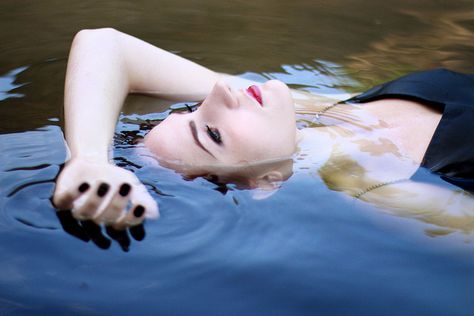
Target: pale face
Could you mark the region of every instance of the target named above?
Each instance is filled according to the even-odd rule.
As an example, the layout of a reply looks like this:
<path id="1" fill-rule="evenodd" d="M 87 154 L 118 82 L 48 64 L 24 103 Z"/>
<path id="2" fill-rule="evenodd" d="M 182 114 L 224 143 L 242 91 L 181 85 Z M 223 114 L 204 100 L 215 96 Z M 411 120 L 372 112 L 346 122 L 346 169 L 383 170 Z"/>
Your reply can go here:
<path id="1" fill-rule="evenodd" d="M 234 165 L 287 157 L 294 153 L 296 145 L 296 129 L 294 105 L 289 88 L 280 81 L 272 80 L 249 90 L 231 90 L 224 81 L 217 82 L 211 92 L 195 112 L 183 114 L 172 114 L 150 132 L 147 136 L 145 142 L 148 148 L 161 160 L 193 166 Z"/>

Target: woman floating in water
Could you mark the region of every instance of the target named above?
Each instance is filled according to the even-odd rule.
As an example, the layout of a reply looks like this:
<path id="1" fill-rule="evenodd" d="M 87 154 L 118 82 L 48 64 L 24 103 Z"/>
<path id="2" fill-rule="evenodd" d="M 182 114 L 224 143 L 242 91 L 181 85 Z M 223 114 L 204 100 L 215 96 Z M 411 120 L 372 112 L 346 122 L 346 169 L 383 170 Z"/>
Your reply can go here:
<path id="1" fill-rule="evenodd" d="M 232 182 L 241 187 L 258 188 L 265 192 L 272 192 L 292 174 L 292 163 L 295 158 L 304 157 L 302 162 L 319 174 L 328 187 L 358 199 L 404 214 L 412 214 L 427 222 L 461 230 L 471 229 L 474 203 L 471 193 L 474 189 L 474 76 L 443 70 L 415 73 L 377 87 L 344 102 L 321 102 L 324 98 L 304 92 L 291 90 L 280 81 L 272 80 L 262 84 L 218 73 L 135 38 L 112 29 L 79 31 L 73 42 L 68 63 L 65 90 L 66 139 L 70 150 L 70 158 L 58 178 L 53 201 L 59 209 L 70 209 L 75 218 L 122 229 L 139 225 L 144 219 L 159 217 L 157 204 L 133 173 L 112 164 L 109 160 L 109 148 L 122 105 L 128 93 L 142 93 L 174 101 L 202 101 L 200 106 L 181 114 L 172 114 L 148 133 L 145 144 L 162 165 L 177 170 L 188 177 L 205 176 L 219 182 Z M 440 177 L 423 177 L 425 170 L 435 173 Z M 300 127 L 296 126 L 296 114 Z"/>

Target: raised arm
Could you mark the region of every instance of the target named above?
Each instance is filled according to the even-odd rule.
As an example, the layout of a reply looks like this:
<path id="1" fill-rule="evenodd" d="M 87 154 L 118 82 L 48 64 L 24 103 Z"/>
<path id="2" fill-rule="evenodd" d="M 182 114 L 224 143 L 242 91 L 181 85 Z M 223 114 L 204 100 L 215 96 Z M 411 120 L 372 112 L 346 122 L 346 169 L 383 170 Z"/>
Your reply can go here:
<path id="1" fill-rule="evenodd" d="M 173 100 L 199 100 L 204 98 L 211 90 L 220 75 L 206 68 L 133 37 L 112 29 L 82 30 L 75 36 L 70 53 L 67 70 L 65 88 L 65 98 L 66 140 L 70 150 L 70 158 L 57 181 L 53 202 L 60 209 L 71 209 L 74 216 L 80 219 L 91 219 L 98 223 L 111 224 L 118 228 L 136 225 L 146 217 L 154 218 L 158 216 L 157 204 L 133 173 L 109 163 L 109 147 L 114 133 L 116 122 L 125 98 L 129 92 L 146 93 Z M 123 211 L 130 199 L 133 208 L 127 213 Z"/>
<path id="2" fill-rule="evenodd" d="M 137 92 L 150 94 L 174 100 L 198 100 L 204 98 L 211 90 L 219 75 L 206 68 L 126 34 L 111 29 L 81 30 L 74 39 L 69 57 L 65 87 L 66 138 L 70 148 L 72 157 L 87 156 L 99 157 L 103 160 L 107 160 L 107 150 L 110 143 L 121 107 L 127 94 L 131 92 Z M 83 127 L 87 122 L 87 128 Z"/>

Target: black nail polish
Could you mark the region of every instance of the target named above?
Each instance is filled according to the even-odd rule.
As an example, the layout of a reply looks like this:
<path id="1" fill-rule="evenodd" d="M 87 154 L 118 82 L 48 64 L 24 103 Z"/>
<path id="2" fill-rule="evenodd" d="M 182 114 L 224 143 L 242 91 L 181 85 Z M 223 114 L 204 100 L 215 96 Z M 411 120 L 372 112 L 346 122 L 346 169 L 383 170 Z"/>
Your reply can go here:
<path id="1" fill-rule="evenodd" d="M 145 212 L 145 208 L 143 206 L 139 205 L 133 210 L 133 212 L 134 216 L 138 218 L 139 217 L 141 217 L 144 213 Z"/>
<path id="2" fill-rule="evenodd" d="M 131 186 L 129 184 L 125 183 L 123 184 L 122 184 L 119 190 L 119 194 L 123 197 L 127 196 L 129 193 L 131 189 Z"/>
<path id="3" fill-rule="evenodd" d="M 102 197 L 106 195 L 110 187 L 107 183 L 101 183 L 97 191 L 97 195 L 100 197 Z"/>
<path id="4" fill-rule="evenodd" d="M 87 191 L 90 187 L 91 186 L 87 183 L 86 182 L 82 183 L 78 188 L 78 191 L 81 193 L 83 193 Z"/>

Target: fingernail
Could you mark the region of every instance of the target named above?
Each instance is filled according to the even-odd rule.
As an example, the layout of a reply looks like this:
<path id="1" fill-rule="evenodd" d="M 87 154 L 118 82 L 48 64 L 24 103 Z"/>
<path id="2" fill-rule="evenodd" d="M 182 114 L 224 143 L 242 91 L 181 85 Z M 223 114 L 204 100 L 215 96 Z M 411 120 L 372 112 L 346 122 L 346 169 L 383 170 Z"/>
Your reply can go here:
<path id="1" fill-rule="evenodd" d="M 123 184 L 122 184 L 119 190 L 119 194 L 123 197 L 127 196 L 129 194 L 131 187 L 129 184 L 125 183 Z"/>
<path id="2" fill-rule="evenodd" d="M 133 210 L 133 212 L 134 216 L 138 218 L 139 217 L 141 217 L 144 213 L 145 212 L 145 208 L 143 206 L 139 205 Z"/>
<path id="3" fill-rule="evenodd" d="M 97 191 L 97 195 L 100 197 L 102 197 L 106 195 L 110 187 L 107 183 L 101 183 Z"/>
<path id="4" fill-rule="evenodd" d="M 90 187 L 91 186 L 87 183 L 83 183 L 78 187 L 78 191 L 81 193 L 83 193 L 87 191 Z"/>

